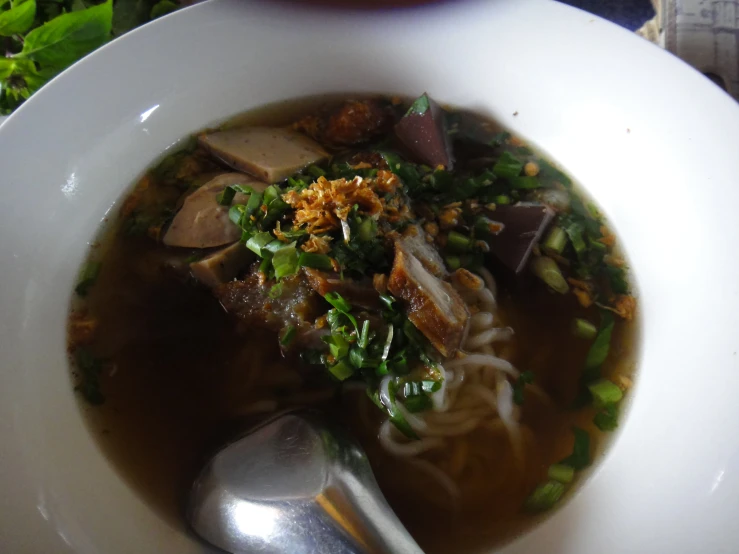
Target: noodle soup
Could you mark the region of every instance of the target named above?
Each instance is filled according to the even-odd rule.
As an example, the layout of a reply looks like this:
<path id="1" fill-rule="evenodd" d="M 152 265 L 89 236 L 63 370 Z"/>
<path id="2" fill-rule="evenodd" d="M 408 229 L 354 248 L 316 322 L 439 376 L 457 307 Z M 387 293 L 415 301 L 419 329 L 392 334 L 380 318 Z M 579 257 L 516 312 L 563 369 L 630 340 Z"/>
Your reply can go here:
<path id="1" fill-rule="evenodd" d="M 620 405 L 632 382 L 636 301 L 631 294 L 624 260 L 603 217 L 562 172 L 517 139 L 475 114 L 443 109 L 425 94 L 411 103 L 397 98 L 320 99 L 275 106 L 240 117 L 219 130 L 199 132 L 188 146 L 148 171 L 123 201 L 118 218 L 105 230 L 81 273 L 70 316 L 69 341 L 77 385 L 93 433 L 124 476 L 161 514 L 180 526 L 188 486 L 213 448 L 266 416 L 292 407 L 315 406 L 345 424 L 361 442 L 387 500 L 426 552 L 470 552 L 509 540 L 564 498 L 599 451 L 606 433 L 617 428 Z"/>

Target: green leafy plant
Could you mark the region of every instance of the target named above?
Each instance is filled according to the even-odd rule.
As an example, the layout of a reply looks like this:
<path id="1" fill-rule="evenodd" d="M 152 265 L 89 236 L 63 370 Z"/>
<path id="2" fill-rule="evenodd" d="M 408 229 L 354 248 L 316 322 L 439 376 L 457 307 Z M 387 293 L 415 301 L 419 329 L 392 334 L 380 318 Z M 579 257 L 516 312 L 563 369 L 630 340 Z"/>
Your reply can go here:
<path id="1" fill-rule="evenodd" d="M 0 58 L 0 113 L 6 115 L 12 112 L 47 82 L 70 65 L 115 37 L 151 20 L 177 9 L 180 3 L 172 0 L 89 0 L 0 0 L 0 40 L 4 47 L 5 56 Z"/>

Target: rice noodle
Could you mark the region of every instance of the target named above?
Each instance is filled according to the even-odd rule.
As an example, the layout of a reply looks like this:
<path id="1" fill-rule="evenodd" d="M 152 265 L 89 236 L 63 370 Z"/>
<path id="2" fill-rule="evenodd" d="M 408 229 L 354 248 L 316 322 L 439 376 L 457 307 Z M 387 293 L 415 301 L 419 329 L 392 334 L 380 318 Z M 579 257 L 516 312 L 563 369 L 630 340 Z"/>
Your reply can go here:
<path id="1" fill-rule="evenodd" d="M 423 438 L 409 442 L 399 442 L 394 439 L 392 435 L 395 428 L 390 420 L 386 420 L 381 426 L 379 436 L 379 440 L 385 450 L 398 457 L 403 457 L 414 456 L 431 449 L 441 447 L 445 444 L 443 440 L 439 438 Z"/>
<path id="2" fill-rule="evenodd" d="M 470 321 L 470 326 L 471 330 L 478 331 L 491 327 L 494 321 L 494 317 L 492 313 L 488 312 L 479 312 L 472 315 Z"/>
<path id="3" fill-rule="evenodd" d="M 496 300 L 492 292 L 487 288 L 483 288 L 478 295 L 478 300 L 482 307 L 490 311 L 494 310 L 496 308 L 497 304 Z"/>
<path id="4" fill-rule="evenodd" d="M 379 389 L 379 396 L 380 400 L 384 406 L 389 407 L 393 404 L 392 403 L 389 391 L 389 386 L 393 379 L 393 376 L 388 375 L 383 378 L 380 384 Z"/>
<path id="5" fill-rule="evenodd" d="M 436 411 L 446 411 L 449 407 L 448 397 L 446 391 L 448 384 L 446 371 L 442 365 L 438 363 L 437 368 L 441 375 L 441 388 L 430 396 L 433 404 L 433 409 Z"/>
<path id="6" fill-rule="evenodd" d="M 496 326 L 498 322 L 495 280 L 488 270 L 483 269 L 478 272 L 486 285 L 478 290 L 455 286 L 473 314 L 470 319 L 470 333 L 465 341 L 462 356 L 445 360 L 436 366 L 442 378 L 440 389 L 430 395 L 433 409 L 412 414 L 404 405 L 401 398 L 396 399 L 395 405 L 406 422 L 420 438 L 416 440 L 407 440 L 388 419 L 380 427 L 379 437 L 382 447 L 391 454 L 399 457 L 429 474 L 449 495 L 455 504 L 459 498 L 461 490 L 453 478 L 460 478 L 469 471 L 469 463 L 475 452 L 468 447 L 478 439 L 462 439 L 466 445 L 463 449 L 453 447 L 445 438 L 462 437 L 477 431 L 494 434 L 507 433 L 511 444 L 513 456 L 521 467 L 525 464 L 524 434 L 519 423 L 520 411 L 513 401 L 513 389 L 511 381 L 519 376 L 519 371 L 507 360 L 496 355 L 494 344 L 511 340 L 514 334 L 513 328 Z M 379 395 L 383 405 L 390 406 L 390 384 L 395 377 L 385 376 L 379 385 Z M 448 463 L 441 463 L 438 451 L 443 448 L 440 458 L 449 457 Z M 438 452 L 427 458 L 426 453 L 433 450 Z M 547 397 L 541 390 L 535 392 Z"/>
<path id="7" fill-rule="evenodd" d="M 509 374 L 515 377 L 518 377 L 519 373 L 510 362 L 501 358 L 492 355 L 484 354 L 472 354 L 452 361 L 447 363 L 448 367 L 455 369 L 461 367 L 469 365 L 477 365 L 481 367 L 489 367 Z"/>
<path id="8" fill-rule="evenodd" d="M 489 328 L 475 335 L 472 335 L 468 337 L 465 343 L 465 348 L 469 350 L 477 349 L 490 344 L 491 342 L 504 341 L 510 340 L 513 335 L 513 330 L 509 327 L 505 328 Z"/>
<path id="9" fill-rule="evenodd" d="M 482 267 L 478 269 L 478 272 L 485 282 L 486 286 L 494 296 L 497 295 L 497 285 L 491 273 L 487 268 Z"/>
<path id="10" fill-rule="evenodd" d="M 523 446 L 521 440 L 520 431 L 516 420 L 515 413 L 516 412 L 513 400 L 513 389 L 511 385 L 507 380 L 502 380 L 498 386 L 498 412 L 508 431 L 509 435 L 514 451 L 518 460 L 523 462 Z"/>

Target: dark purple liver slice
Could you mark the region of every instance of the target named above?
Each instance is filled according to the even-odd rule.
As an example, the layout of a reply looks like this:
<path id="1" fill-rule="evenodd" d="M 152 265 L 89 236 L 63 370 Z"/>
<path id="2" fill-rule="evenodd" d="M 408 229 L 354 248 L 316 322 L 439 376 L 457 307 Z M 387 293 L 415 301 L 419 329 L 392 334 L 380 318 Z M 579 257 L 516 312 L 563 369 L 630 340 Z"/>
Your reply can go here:
<path id="1" fill-rule="evenodd" d="M 451 142 L 447 132 L 443 109 L 425 94 L 416 100 L 408 111 L 395 126 L 396 135 L 409 151 L 421 162 L 433 167 L 441 165 L 450 171 L 453 167 L 453 158 Z"/>
<path id="2" fill-rule="evenodd" d="M 520 273 L 525 267 L 534 246 L 540 241 L 543 234 L 554 216 L 554 212 L 551 208 L 539 204 L 521 203 L 513 206 L 499 206 L 496 210 L 490 211 L 486 214 L 490 219 L 505 224 L 504 229 L 497 235 L 490 238 L 488 242 L 492 253 L 503 265 L 515 273 Z"/>

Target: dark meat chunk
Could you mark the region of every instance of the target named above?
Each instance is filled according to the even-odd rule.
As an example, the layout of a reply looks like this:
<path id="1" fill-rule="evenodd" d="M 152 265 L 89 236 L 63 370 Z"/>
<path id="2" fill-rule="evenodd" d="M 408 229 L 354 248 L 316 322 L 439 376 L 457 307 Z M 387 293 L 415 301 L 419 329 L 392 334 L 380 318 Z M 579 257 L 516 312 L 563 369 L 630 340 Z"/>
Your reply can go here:
<path id="1" fill-rule="evenodd" d="M 366 99 L 368 100 L 349 100 L 326 113 L 304 117 L 295 123 L 295 128 L 309 135 L 319 142 L 340 146 L 354 145 L 368 142 L 390 131 L 395 121 L 395 116 L 391 107 L 385 103 L 378 100 Z"/>
<path id="2" fill-rule="evenodd" d="M 214 289 L 216 296 L 226 311 L 251 324 L 275 331 L 291 326 L 303 331 L 312 330 L 314 321 L 321 311 L 321 299 L 308 285 L 302 275 L 287 277 L 280 281 L 280 294 L 274 298 L 270 298 L 270 292 L 275 284 L 274 281 L 263 282 L 258 272 L 254 271 L 242 281 L 231 281 Z"/>
<path id="3" fill-rule="evenodd" d="M 288 128 L 252 127 L 244 127 L 199 136 L 200 144 L 227 164 L 239 170 L 244 171 L 269 183 L 276 183 L 284 180 L 293 174 L 312 164 L 321 162 L 328 158 L 328 154 L 321 146 L 302 134 Z"/>
<path id="4" fill-rule="evenodd" d="M 554 212 L 550 207 L 540 204 L 521 203 L 511 206 L 500 206 L 493 211 L 487 211 L 486 215 L 492 220 L 502 223 L 504 227 L 502 231 L 489 239 L 488 243 L 492 254 L 506 267 L 515 273 L 520 273 L 526 265 L 531 254 L 533 248 L 540 240 L 545 230 L 554 216 Z"/>
<path id="5" fill-rule="evenodd" d="M 456 168 L 477 170 L 489 167 L 500 154 L 501 150 L 498 143 L 501 139 L 500 129 L 478 115 L 462 111 L 448 114 L 447 119 L 449 127 L 449 133 L 452 139 Z"/>
<path id="6" fill-rule="evenodd" d="M 449 170 L 453 169 L 453 158 L 451 141 L 447 132 L 445 112 L 425 93 L 413 103 L 408 111 L 395 127 L 395 133 L 400 140 L 418 160 L 433 167 L 442 166 Z"/>
<path id="7" fill-rule="evenodd" d="M 317 293 L 323 296 L 331 292 L 338 293 L 352 305 L 371 310 L 379 310 L 382 306 L 379 298 L 379 294 L 373 286 L 371 281 L 361 282 L 354 281 L 348 278 L 341 279 L 339 275 L 335 273 L 331 273 L 309 268 L 303 268 L 308 283 Z"/>
<path id="8" fill-rule="evenodd" d="M 243 268 L 255 258 L 255 254 L 246 248 L 242 242 L 236 242 L 236 243 L 216 251 L 197 261 L 190 264 L 190 268 L 195 278 L 207 287 L 214 288 L 234 279 Z"/>
<path id="9" fill-rule="evenodd" d="M 407 315 L 409 319 L 428 339 L 443 356 L 450 357 L 460 348 L 466 335 L 470 315 L 466 304 L 450 284 L 431 274 L 405 244 L 403 240 L 398 240 L 396 244 L 395 260 L 388 284 L 389 290 L 396 296 L 405 301 Z"/>

